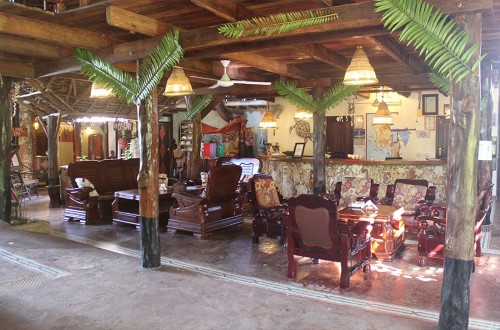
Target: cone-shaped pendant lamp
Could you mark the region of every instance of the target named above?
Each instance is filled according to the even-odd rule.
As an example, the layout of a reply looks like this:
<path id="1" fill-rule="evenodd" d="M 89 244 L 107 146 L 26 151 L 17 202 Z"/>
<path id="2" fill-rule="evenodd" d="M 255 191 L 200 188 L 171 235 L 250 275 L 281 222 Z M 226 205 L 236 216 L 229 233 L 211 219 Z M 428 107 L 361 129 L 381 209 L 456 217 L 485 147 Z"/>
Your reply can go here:
<path id="1" fill-rule="evenodd" d="M 259 124 L 259 128 L 264 129 L 278 129 L 278 124 L 274 116 L 271 111 L 266 111 L 260 123 Z"/>
<path id="2" fill-rule="evenodd" d="M 169 78 L 168 78 L 164 94 L 163 95 L 171 97 L 174 96 L 181 96 L 186 95 L 193 94 L 193 90 L 191 85 L 189 81 L 182 68 L 178 67 L 174 67 Z"/>
<path id="3" fill-rule="evenodd" d="M 104 87 L 100 85 L 93 82 L 91 87 L 90 98 L 106 98 L 111 96 L 112 94 L 112 90 Z"/>
<path id="4" fill-rule="evenodd" d="M 389 111 L 387 104 L 383 101 L 382 100 L 379 104 L 378 109 L 374 116 L 372 124 L 375 125 L 392 125 L 394 124 L 394 120 L 390 112 Z"/>
<path id="5" fill-rule="evenodd" d="M 375 84 L 379 82 L 376 76 L 375 72 L 368 59 L 366 54 L 360 45 L 356 50 L 349 66 L 346 71 L 345 76 L 343 81 L 344 85 L 366 85 Z"/>

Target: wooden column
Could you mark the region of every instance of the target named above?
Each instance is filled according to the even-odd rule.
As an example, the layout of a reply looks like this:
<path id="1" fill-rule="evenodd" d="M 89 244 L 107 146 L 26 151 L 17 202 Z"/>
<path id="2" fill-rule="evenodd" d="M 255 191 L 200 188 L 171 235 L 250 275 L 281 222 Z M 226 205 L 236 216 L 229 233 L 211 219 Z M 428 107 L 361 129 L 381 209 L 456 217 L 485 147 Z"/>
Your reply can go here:
<path id="1" fill-rule="evenodd" d="M 11 219 L 11 200 L 10 191 L 11 185 L 10 181 L 11 167 L 11 104 L 9 94 L 12 83 L 12 79 L 4 75 L 0 81 L 0 131 L 2 132 L 0 135 L 0 220 L 10 223 Z"/>
<path id="2" fill-rule="evenodd" d="M 314 194 L 326 193 L 326 176 L 325 163 L 326 141 L 325 130 L 326 132 L 325 121 L 325 115 L 314 114 L 313 117 L 313 190 L 312 188 Z M 318 100 L 322 96 L 323 90 L 322 88 L 312 88 L 312 95 L 314 100 Z"/>
<path id="3" fill-rule="evenodd" d="M 58 153 L 59 141 L 58 137 L 59 125 L 59 116 L 51 115 L 47 118 L 48 136 L 48 185 L 51 186 L 59 185 L 59 164 Z"/>
<path id="4" fill-rule="evenodd" d="M 196 180 L 200 172 L 200 165 L 201 159 L 200 154 L 202 135 L 201 114 L 198 114 L 192 119 L 193 127 L 192 152 L 190 154 L 187 165 L 187 178 L 192 180 Z"/>
<path id="5" fill-rule="evenodd" d="M 473 76 L 463 79 L 460 83 L 451 85 L 451 103 L 450 142 L 448 146 L 447 197 L 448 204 L 444 269 L 441 297 L 441 307 L 438 325 L 438 329 L 468 329 L 470 302 L 470 279 L 473 268 L 474 258 L 474 228 L 476 212 L 477 180 L 477 164 L 480 118 L 480 93 L 479 68 Z M 481 45 L 481 14 L 470 14 L 455 17 L 456 21 L 471 37 L 470 43 Z M 479 56 L 478 50 L 471 61 L 477 60 Z"/>
<path id="6" fill-rule="evenodd" d="M 492 126 L 493 102 L 492 90 L 493 86 L 493 73 L 491 61 L 485 59 L 481 64 L 481 102 L 485 104 L 480 108 L 480 118 L 479 141 L 492 141 L 492 134 L 491 130 Z M 477 186 L 478 192 L 487 188 L 492 182 L 492 160 L 478 160 L 478 179 Z"/>
<path id="7" fill-rule="evenodd" d="M 157 268 L 161 266 L 161 256 L 159 230 L 159 187 L 158 140 L 158 120 L 157 97 L 157 92 L 155 89 L 152 94 L 143 102 L 137 106 L 138 124 L 138 132 L 140 147 L 140 169 L 138 179 L 138 187 L 140 196 L 139 217 L 141 232 L 142 267 L 147 268 Z"/>

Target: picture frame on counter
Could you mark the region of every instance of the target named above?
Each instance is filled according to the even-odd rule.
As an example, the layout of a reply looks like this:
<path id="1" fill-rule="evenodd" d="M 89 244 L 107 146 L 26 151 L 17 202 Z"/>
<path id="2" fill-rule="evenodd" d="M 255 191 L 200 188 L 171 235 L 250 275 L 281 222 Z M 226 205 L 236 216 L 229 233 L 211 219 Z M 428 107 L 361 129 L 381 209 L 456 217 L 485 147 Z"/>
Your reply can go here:
<path id="1" fill-rule="evenodd" d="M 438 94 L 425 94 L 423 95 L 422 96 L 422 105 L 423 115 L 437 115 L 438 113 Z"/>
<path id="2" fill-rule="evenodd" d="M 293 154 L 293 158 L 302 158 L 303 156 L 304 151 L 305 147 L 305 143 L 295 143 Z"/>

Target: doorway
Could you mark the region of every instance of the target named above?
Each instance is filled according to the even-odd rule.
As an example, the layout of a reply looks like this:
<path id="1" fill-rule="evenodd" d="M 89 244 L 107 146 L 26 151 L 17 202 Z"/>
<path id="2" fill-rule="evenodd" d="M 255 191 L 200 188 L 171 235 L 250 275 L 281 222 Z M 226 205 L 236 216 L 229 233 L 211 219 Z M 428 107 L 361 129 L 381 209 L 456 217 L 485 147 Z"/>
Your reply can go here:
<path id="1" fill-rule="evenodd" d="M 353 143 L 354 131 L 353 127 L 350 122 L 342 121 L 338 121 L 339 116 L 326 116 L 326 147 L 327 152 L 345 153 L 345 155 L 353 153 Z"/>

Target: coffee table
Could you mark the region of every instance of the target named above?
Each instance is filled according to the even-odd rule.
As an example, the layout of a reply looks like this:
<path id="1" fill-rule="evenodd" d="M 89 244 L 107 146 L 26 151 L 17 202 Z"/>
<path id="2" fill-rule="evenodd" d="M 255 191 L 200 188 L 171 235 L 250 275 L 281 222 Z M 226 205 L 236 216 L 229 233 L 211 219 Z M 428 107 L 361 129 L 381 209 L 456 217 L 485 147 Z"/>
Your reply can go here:
<path id="1" fill-rule="evenodd" d="M 134 225 L 136 226 L 137 230 L 140 230 L 139 213 L 139 202 L 140 198 L 138 189 L 132 189 L 130 190 L 118 191 L 114 193 L 115 199 L 112 204 L 112 210 L 113 224 L 122 223 Z M 170 207 L 175 203 L 175 199 L 172 198 L 172 190 L 168 190 L 159 193 L 159 217 L 160 227 L 163 228 L 167 225 Z"/>
<path id="2" fill-rule="evenodd" d="M 395 254 L 404 249 L 405 231 L 405 226 L 401 216 L 404 210 L 403 208 L 399 208 L 389 205 L 378 205 L 378 210 L 372 213 L 366 212 L 359 208 L 345 208 L 338 212 L 339 221 L 346 222 L 351 225 L 359 221 L 367 221 L 372 223 L 373 228 L 371 233 L 373 241 L 372 244 L 372 253 L 374 253 L 377 259 L 385 261 L 392 261 Z"/>

